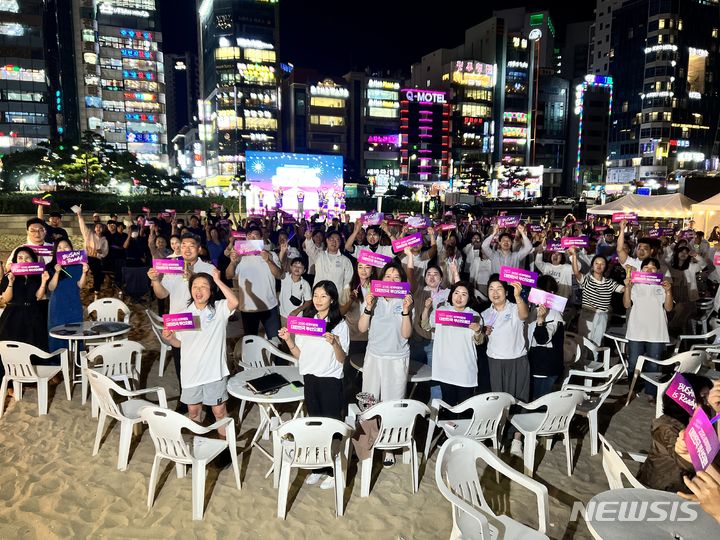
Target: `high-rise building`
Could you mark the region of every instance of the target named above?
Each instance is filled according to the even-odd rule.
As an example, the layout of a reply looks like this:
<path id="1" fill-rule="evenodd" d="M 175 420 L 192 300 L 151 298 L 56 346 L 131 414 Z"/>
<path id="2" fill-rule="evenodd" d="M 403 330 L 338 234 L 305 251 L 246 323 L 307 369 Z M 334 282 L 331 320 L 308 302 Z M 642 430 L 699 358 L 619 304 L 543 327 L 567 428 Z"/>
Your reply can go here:
<path id="1" fill-rule="evenodd" d="M 51 116 L 57 111 L 54 107 L 55 97 L 49 94 L 44 42 L 44 2 L 40 0 L 0 0 L 0 154 L 33 148 L 39 143 L 48 141 L 51 137 L 51 125 L 55 123 Z"/>
<path id="2" fill-rule="evenodd" d="M 182 54 L 165 54 L 165 70 L 166 90 L 167 128 L 168 138 L 172 141 L 183 127 L 196 123 L 199 94 L 199 82 L 196 56 L 188 52 Z M 169 152 L 172 154 L 172 144 Z"/>
<path id="3" fill-rule="evenodd" d="M 589 44 L 589 33 L 592 21 L 581 22 L 568 24 L 565 28 L 565 38 L 564 43 L 561 49 L 561 68 L 560 75 L 571 82 L 584 77 L 588 72 Z"/>
<path id="4" fill-rule="evenodd" d="M 199 135 L 205 147 L 206 188 L 226 189 L 234 179 L 243 177 L 245 169 L 245 153 L 248 149 L 269 151 L 279 149 L 280 111 L 278 50 L 279 40 L 278 1 L 271 0 L 198 0 L 199 21 L 201 98 L 200 116 L 205 125 Z"/>
<path id="5" fill-rule="evenodd" d="M 127 151 L 135 155 L 139 161 L 161 167 L 168 165 L 166 121 L 164 64 L 161 35 L 155 0 L 72 0 L 72 16 L 76 85 L 79 111 L 78 118 L 78 132 L 92 131 L 104 136 L 108 144 L 117 151 Z"/>
<path id="6" fill-rule="evenodd" d="M 555 74 L 554 70 L 550 68 L 541 68 L 539 76 L 536 112 L 534 123 L 535 138 L 531 143 L 531 150 L 530 163 L 536 166 L 542 165 L 544 169 L 543 193 L 550 198 L 558 194 L 562 187 L 563 175 L 568 160 L 567 143 L 567 135 L 569 111 L 569 81 Z"/>
<path id="7" fill-rule="evenodd" d="M 610 69 L 616 87 L 611 123 L 608 179 L 633 177 L 636 184 L 656 188 L 666 186 L 668 176 L 677 170 L 707 169 L 714 166 L 711 161 L 720 115 L 720 60 L 717 53 L 720 40 L 720 9 L 716 0 L 703 1 L 632 0 L 613 11 Z"/>
<path id="8" fill-rule="evenodd" d="M 588 57 L 589 73 L 595 74 L 606 75 L 609 73 L 613 12 L 622 6 L 624 0 L 597 0 L 595 12 L 595 22 L 590 26 L 589 33 L 589 42 Z"/>
<path id="9" fill-rule="evenodd" d="M 348 103 L 348 149 L 346 164 L 351 177 L 366 177 L 376 188 L 377 192 L 400 181 L 399 153 L 400 137 L 400 79 L 363 72 L 349 72 L 344 77 L 350 91 L 350 97 Z"/>

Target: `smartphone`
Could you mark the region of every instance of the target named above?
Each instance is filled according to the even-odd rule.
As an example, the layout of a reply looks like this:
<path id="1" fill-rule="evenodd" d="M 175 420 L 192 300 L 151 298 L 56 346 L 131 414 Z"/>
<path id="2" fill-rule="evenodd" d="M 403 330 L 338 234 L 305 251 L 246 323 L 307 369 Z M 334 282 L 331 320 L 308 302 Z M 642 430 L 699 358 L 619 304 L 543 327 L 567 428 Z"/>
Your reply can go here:
<path id="1" fill-rule="evenodd" d="M 303 382 L 298 380 L 299 381 L 293 381 L 289 384 L 292 386 L 296 389 L 299 389 L 304 387 L 304 383 Z"/>

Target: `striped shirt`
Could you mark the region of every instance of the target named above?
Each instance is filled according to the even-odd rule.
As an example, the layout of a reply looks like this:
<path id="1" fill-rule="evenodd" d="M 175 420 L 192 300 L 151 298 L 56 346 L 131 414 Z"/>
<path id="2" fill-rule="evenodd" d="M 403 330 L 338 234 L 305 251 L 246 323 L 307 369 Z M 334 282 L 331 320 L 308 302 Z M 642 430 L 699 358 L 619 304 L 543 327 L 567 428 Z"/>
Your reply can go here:
<path id="1" fill-rule="evenodd" d="M 582 307 L 603 311 L 609 311 L 612 295 L 615 292 L 622 292 L 624 289 L 624 285 L 619 284 L 613 280 L 608 278 L 604 278 L 600 282 L 590 274 L 585 274 L 582 278 L 579 283 L 582 293 Z"/>

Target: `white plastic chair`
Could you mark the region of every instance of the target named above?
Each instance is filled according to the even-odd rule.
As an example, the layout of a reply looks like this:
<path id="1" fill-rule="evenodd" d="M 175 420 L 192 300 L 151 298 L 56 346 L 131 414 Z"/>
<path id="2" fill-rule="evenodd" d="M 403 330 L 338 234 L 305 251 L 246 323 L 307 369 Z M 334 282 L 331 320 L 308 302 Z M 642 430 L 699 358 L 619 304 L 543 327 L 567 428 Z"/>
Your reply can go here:
<path id="1" fill-rule="evenodd" d="M 697 350 L 712 347 L 715 345 L 715 341 L 720 337 L 720 327 L 717 327 L 704 334 L 698 335 L 694 334 L 690 335 L 682 335 L 678 336 L 675 349 L 674 350 L 674 354 L 679 354 L 684 345 L 688 342 L 696 342 L 691 345 L 691 350 Z"/>
<path id="2" fill-rule="evenodd" d="M 629 483 L 632 488 L 646 489 L 646 487 L 639 482 L 627 467 L 622 458 L 622 454 L 614 449 L 610 443 L 601 435 L 599 435 L 601 446 L 602 444 L 603 467 L 610 489 L 621 489 L 625 488 L 623 477 Z M 644 462 L 648 456 L 637 454 L 628 453 L 627 456 L 637 462 Z"/>
<path id="3" fill-rule="evenodd" d="M 131 310 L 125 303 L 118 299 L 114 298 L 102 298 L 92 302 L 87 309 L 88 315 L 95 313 L 97 321 L 110 322 L 123 322 L 129 325 Z M 122 311 L 122 320 L 117 314 Z"/>
<path id="4" fill-rule="evenodd" d="M 203 519 L 206 470 L 207 463 L 211 461 L 226 449 L 229 449 L 237 488 L 241 489 L 240 476 L 236 445 L 234 424 L 232 418 L 226 417 L 207 427 L 202 427 L 179 413 L 158 407 L 144 407 L 140 412 L 141 418 L 147 423 L 156 450 L 149 482 L 147 508 L 153 505 L 161 460 L 166 459 L 176 462 L 176 471 L 178 478 L 184 478 L 187 464 L 192 466 L 192 508 L 193 520 Z M 225 427 L 226 435 L 224 440 L 193 436 L 191 445 L 182 437 L 182 430 L 187 430 L 193 434 L 200 435 L 209 433 L 221 427 Z"/>
<path id="5" fill-rule="evenodd" d="M 246 368 L 266 367 L 270 365 L 274 365 L 272 358 L 273 355 L 289 362 L 295 366 L 298 360 L 293 356 L 278 349 L 274 344 L 262 337 L 253 335 L 243 336 L 241 343 L 241 356 L 235 356 L 242 359 L 237 361 L 239 365 Z M 238 346 L 236 345 L 236 352 Z"/>
<path id="6" fill-rule="evenodd" d="M 672 380 L 670 379 L 665 382 L 660 382 L 664 376 L 663 371 L 643 373 L 644 362 L 649 362 L 661 367 L 660 369 L 665 366 L 673 366 L 673 373 L 697 373 L 705 362 L 707 357 L 705 350 L 691 350 L 676 355 L 666 360 L 658 360 L 642 355 L 638 357 L 633 379 L 630 386 L 626 404 L 628 403 L 633 395 L 633 389 L 639 377 L 656 387 L 656 418 L 660 417 L 663 413 L 662 396 Z"/>
<path id="7" fill-rule="evenodd" d="M 146 309 L 145 312 L 148 317 L 152 323 L 156 326 L 162 328 L 164 323 L 163 324 L 163 320 L 162 316 L 157 314 L 153 311 L 149 309 Z"/>
<path id="8" fill-rule="evenodd" d="M 562 434 L 566 450 L 568 476 L 572 476 L 572 447 L 569 432 L 570 422 L 575 413 L 576 407 L 583 401 L 583 393 L 579 391 L 564 391 L 560 390 L 546 395 L 528 404 L 517 401 L 517 405 L 527 410 L 535 410 L 541 407 L 547 407 L 546 412 L 533 412 L 521 414 L 516 414 L 510 418 L 511 423 L 524 435 L 524 460 L 525 474 L 532 477 L 534 469 L 534 463 L 535 451 L 538 437 L 548 437 L 551 444 L 553 436 Z"/>
<path id="9" fill-rule="evenodd" d="M 96 347 L 90 352 L 80 352 L 81 369 L 89 368 L 89 364 L 97 361 L 102 357 L 102 364 L 93 365 L 93 369 L 97 370 L 114 381 L 122 381 L 128 391 L 133 389 L 130 380 L 139 381 L 141 366 L 143 345 L 137 342 L 125 340 L 104 343 Z M 83 372 L 81 377 L 82 403 L 86 402 L 87 389 L 87 378 Z M 95 418 L 97 411 L 97 405 L 93 400 L 92 407 L 92 413 Z"/>
<path id="10" fill-rule="evenodd" d="M 582 337 L 583 342 L 581 346 L 578 342 L 577 346 L 576 361 L 582 357 L 582 346 L 589 350 L 594 359 L 584 366 L 585 371 L 598 371 L 602 369 L 606 370 L 610 369 L 610 347 L 604 346 L 599 346 L 586 337 Z"/>
<path id="11" fill-rule="evenodd" d="M 441 448 L 436 463 L 435 475 L 436 483 L 441 493 L 452 505 L 453 528 L 450 538 L 466 540 L 505 538 L 510 539 L 547 539 L 546 532 L 549 519 L 549 502 L 548 491 L 545 486 L 515 470 L 504 462 L 482 443 L 465 437 L 450 437 Z M 538 531 L 505 515 L 496 515 L 485 500 L 477 470 L 477 460 L 482 460 L 486 464 L 534 493 L 537 499 L 538 515 Z"/>
<path id="12" fill-rule="evenodd" d="M 117 468 L 122 471 L 127 470 L 129 452 L 133 429 L 143 421 L 139 414 L 143 407 L 154 406 L 154 403 L 141 399 L 134 399 L 139 396 L 151 393 L 157 393 L 159 403 L 162 408 L 167 408 L 167 402 L 165 390 L 161 387 L 156 387 L 132 391 L 128 391 L 119 386 L 109 378 L 96 371 L 87 369 L 85 374 L 88 378 L 92 394 L 99 406 L 100 411 L 93 453 L 93 457 L 98 453 L 107 417 L 115 418 L 120 424 L 120 440 L 119 444 Z M 112 393 L 128 398 L 125 402 L 116 403 Z"/>
<path id="13" fill-rule="evenodd" d="M 584 398 L 577 408 L 575 413 L 588 418 L 591 440 L 591 455 L 596 455 L 598 451 L 598 412 L 610 394 L 614 385 L 624 373 L 624 368 L 622 364 L 617 364 L 608 370 L 589 373 L 585 371 L 571 370 L 562 385 L 562 391 L 573 390 L 583 392 Z M 569 381 L 574 377 L 584 379 L 584 384 L 573 384 Z"/>
<path id="14" fill-rule="evenodd" d="M 26 343 L 13 341 L 0 341 L 0 358 L 3 364 L 5 374 L 0 385 L 0 419 L 4 412 L 5 397 L 7 393 L 9 381 L 12 381 L 15 401 L 21 401 L 23 393 L 23 384 L 33 383 L 37 385 L 39 415 L 46 415 L 48 408 L 48 392 L 49 380 L 62 371 L 67 400 L 71 400 L 71 386 L 69 371 L 69 357 L 67 349 L 59 349 L 51 353 L 47 353 L 38 348 Z M 48 359 L 60 354 L 60 366 L 33 365 L 30 359 L 31 355 L 44 359 Z"/>
<path id="15" fill-rule="evenodd" d="M 150 322 L 150 326 L 159 346 L 159 365 L 158 376 L 163 377 L 167 356 L 167 355 L 172 349 L 172 345 L 162 337 L 163 323 L 161 318 L 158 322 L 158 316 L 148 309 L 146 309 L 145 312 Z"/>
<path id="16" fill-rule="evenodd" d="M 453 407 L 439 399 L 434 399 L 431 404 L 432 418 L 428 432 L 424 454 L 426 461 L 439 437 L 431 441 L 435 425 L 443 430 L 447 437 L 460 436 L 466 437 L 479 441 L 491 439 L 494 449 L 499 450 L 499 438 L 505 425 L 508 409 L 515 401 L 512 395 L 506 393 L 499 392 L 476 395 Z M 473 411 L 471 419 L 438 420 L 442 408 L 456 414 L 471 410 Z"/>
<path id="17" fill-rule="evenodd" d="M 344 484 L 347 467 L 347 451 L 349 438 L 353 431 L 350 425 L 335 419 L 315 417 L 307 417 L 294 419 L 284 423 L 273 431 L 275 467 L 279 468 L 279 479 L 277 517 L 285 520 L 287 509 L 287 497 L 290 484 L 290 473 L 292 468 L 315 470 L 332 467 L 335 481 L 335 503 L 336 517 L 343 516 Z M 332 438 L 337 434 L 341 436 L 340 441 Z"/>
<path id="18" fill-rule="evenodd" d="M 379 431 L 369 457 L 361 461 L 361 497 L 369 497 L 373 458 L 376 450 L 387 450 L 404 449 L 404 463 L 411 464 L 411 472 L 413 493 L 417 492 L 418 487 L 419 461 L 417 457 L 417 447 L 413 432 L 417 417 L 428 417 L 431 412 L 426 404 L 413 400 L 392 400 L 379 403 L 365 410 L 357 418 L 360 422 L 378 417 L 379 425 Z"/>

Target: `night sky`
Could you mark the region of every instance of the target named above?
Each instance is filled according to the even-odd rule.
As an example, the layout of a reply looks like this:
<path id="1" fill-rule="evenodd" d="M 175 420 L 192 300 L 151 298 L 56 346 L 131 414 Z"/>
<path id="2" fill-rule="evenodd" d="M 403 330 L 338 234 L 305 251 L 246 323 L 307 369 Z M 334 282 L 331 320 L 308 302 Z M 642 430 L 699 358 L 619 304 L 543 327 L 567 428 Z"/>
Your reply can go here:
<path id="1" fill-rule="evenodd" d="M 591 0 L 577 0 L 569 11 L 567 1 L 549 0 L 544 1 L 516 0 L 467 2 L 469 0 L 443 0 L 423 4 L 394 0 L 352 0 L 344 2 L 336 0 L 280 0 L 281 51 L 279 60 L 292 63 L 297 67 L 315 68 L 328 75 L 341 75 L 353 69 L 361 70 L 368 66 L 375 70 L 402 70 L 407 76 L 410 64 L 419 60 L 421 56 L 441 47 L 452 48 L 462 43 L 465 29 L 488 18 L 494 9 L 526 6 L 530 9 L 549 9 L 561 38 L 565 23 L 592 19 L 595 2 Z M 195 0 L 159 0 L 166 52 L 196 51 L 196 31 Z M 443 6 L 435 11 L 431 5 Z"/>

